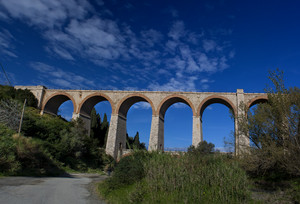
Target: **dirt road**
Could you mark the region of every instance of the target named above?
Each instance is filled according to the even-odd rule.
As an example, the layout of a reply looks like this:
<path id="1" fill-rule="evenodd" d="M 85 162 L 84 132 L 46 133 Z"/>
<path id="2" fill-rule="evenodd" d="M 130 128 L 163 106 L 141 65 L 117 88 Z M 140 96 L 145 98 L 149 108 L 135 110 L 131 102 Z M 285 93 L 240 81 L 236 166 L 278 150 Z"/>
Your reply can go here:
<path id="1" fill-rule="evenodd" d="M 104 204 L 104 202 L 100 200 L 96 194 L 94 186 L 95 183 L 102 180 L 106 178 L 105 176 L 99 176 L 96 174 L 72 174 L 72 175 L 65 177 L 15 177 L 0 178 L 0 203 L 10 204 L 14 203 L 15 204 L 57 204 L 76 204 L 87 203 L 95 204 L 97 203 Z"/>

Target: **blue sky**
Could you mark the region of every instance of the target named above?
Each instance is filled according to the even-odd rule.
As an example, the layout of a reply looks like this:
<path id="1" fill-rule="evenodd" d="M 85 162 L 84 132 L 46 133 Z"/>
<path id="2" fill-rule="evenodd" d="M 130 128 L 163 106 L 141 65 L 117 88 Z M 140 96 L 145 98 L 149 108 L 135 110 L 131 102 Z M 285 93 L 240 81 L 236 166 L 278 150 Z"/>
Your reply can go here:
<path id="1" fill-rule="evenodd" d="M 44 85 L 49 88 L 79 89 L 189 91 L 235 92 L 240 87 L 246 92 L 263 92 L 267 82 L 268 70 L 282 69 L 285 73 L 286 86 L 299 86 L 300 68 L 300 1 L 208 1 L 133 1 L 101 0 L 97 1 L 75 0 L 62 1 L 58 0 L 0 0 L 0 59 L 13 85 Z M 169 147 L 188 147 L 191 143 L 192 113 L 188 106 L 174 104 L 167 112 L 165 120 L 165 145 Z M 203 125 L 204 139 L 215 143 L 217 147 L 223 147 L 223 138 L 228 137 L 233 129 L 233 122 L 229 116 L 229 110 L 224 105 L 214 104 L 204 111 Z M 128 134 L 134 136 L 136 131 L 139 131 L 143 142 L 148 143 L 151 121 L 151 110 L 145 104 L 136 104 L 128 111 Z M 60 108 L 62 114 L 68 118 L 72 109 L 69 101 Z M 95 106 L 102 115 L 106 111 L 110 117 L 109 104 L 101 103 Z M 2 72 L 0 72 L 0 84 L 7 84 Z"/>

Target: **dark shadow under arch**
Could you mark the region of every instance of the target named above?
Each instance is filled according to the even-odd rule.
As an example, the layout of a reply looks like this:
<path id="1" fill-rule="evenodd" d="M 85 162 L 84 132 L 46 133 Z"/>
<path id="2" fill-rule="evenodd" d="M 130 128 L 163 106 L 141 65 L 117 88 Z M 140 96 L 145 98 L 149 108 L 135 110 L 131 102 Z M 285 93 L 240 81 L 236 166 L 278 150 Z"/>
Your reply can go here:
<path id="1" fill-rule="evenodd" d="M 121 116 L 125 118 L 126 118 L 128 111 L 132 105 L 138 102 L 147 102 L 151 105 L 152 111 L 152 113 L 155 113 L 155 110 L 152 101 L 147 97 L 141 94 L 135 95 L 137 94 L 128 96 L 122 100 L 119 104 L 119 107 L 117 109 L 117 113 Z"/>
<path id="2" fill-rule="evenodd" d="M 253 106 L 260 103 L 267 103 L 268 101 L 268 97 L 266 96 L 259 96 L 257 97 L 256 97 L 250 100 L 247 105 L 248 110 Z"/>
<path id="3" fill-rule="evenodd" d="M 92 109 L 93 109 L 95 105 L 103 101 L 108 101 L 112 109 L 112 113 L 114 111 L 114 107 L 113 106 L 110 98 L 109 97 L 102 94 L 92 94 L 94 95 L 87 96 L 79 106 L 79 111 L 80 115 L 87 116 L 85 117 L 90 117 Z"/>
<path id="4" fill-rule="evenodd" d="M 232 111 L 233 111 L 233 115 L 236 116 L 237 113 L 236 108 L 232 102 L 228 99 L 224 97 L 220 96 L 210 96 L 203 100 L 201 104 L 199 106 L 197 113 L 201 114 L 200 115 L 201 118 L 202 116 L 204 111 L 209 105 L 217 103 L 222 104 L 226 106 Z"/>
<path id="5" fill-rule="evenodd" d="M 61 105 L 65 102 L 69 100 L 71 100 L 73 104 L 73 111 L 74 113 L 76 109 L 76 105 L 74 101 L 73 97 L 65 93 L 57 93 L 51 96 L 47 99 L 45 104 L 42 109 L 44 113 L 48 113 L 50 114 L 57 115 L 58 110 Z"/>
<path id="6" fill-rule="evenodd" d="M 179 102 L 183 103 L 187 105 L 192 109 L 193 114 L 194 116 L 195 110 L 194 112 L 194 107 L 190 100 L 183 96 L 179 95 L 173 95 L 164 99 L 160 104 L 158 108 L 158 113 L 161 118 L 164 118 L 166 112 L 170 106 L 174 104 Z"/>

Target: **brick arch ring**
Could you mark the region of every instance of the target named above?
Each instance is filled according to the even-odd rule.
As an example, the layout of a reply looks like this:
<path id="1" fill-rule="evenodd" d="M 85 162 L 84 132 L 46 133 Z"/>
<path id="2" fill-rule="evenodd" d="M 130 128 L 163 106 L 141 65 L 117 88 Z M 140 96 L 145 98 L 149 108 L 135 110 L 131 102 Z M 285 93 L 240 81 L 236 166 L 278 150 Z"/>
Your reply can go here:
<path id="1" fill-rule="evenodd" d="M 209 101 L 211 100 L 213 101 L 215 99 L 220 100 L 225 102 L 225 104 L 222 103 L 221 104 L 225 105 L 229 108 L 233 110 L 235 118 L 237 115 L 237 110 L 235 106 L 228 98 L 218 95 L 213 95 L 211 96 L 210 96 L 206 98 L 202 101 L 198 107 L 197 112 L 197 116 L 200 116 L 201 114 L 201 110 L 204 104 Z M 214 103 L 212 103 L 207 104 L 210 105 Z M 227 102 L 228 105 L 226 105 Z M 205 110 L 204 108 L 203 112 Z M 229 105 L 230 107 L 227 106 Z M 217 103 L 219 103 L 218 101 Z"/>
<path id="2" fill-rule="evenodd" d="M 79 105 L 76 113 L 78 113 L 76 114 L 80 113 L 80 111 L 84 103 L 89 99 L 95 96 L 99 96 L 105 98 L 107 102 L 108 101 L 110 103 L 112 111 L 113 114 L 115 110 L 115 108 L 114 104 L 111 98 L 105 94 L 101 93 L 93 93 L 95 94 L 91 94 L 87 96 L 81 101 Z"/>
<path id="3" fill-rule="evenodd" d="M 268 101 L 268 99 L 267 95 L 265 96 L 259 96 L 252 99 L 247 103 L 247 110 L 249 110 L 251 106 L 255 105 L 257 103 L 255 102 L 262 101 Z"/>
<path id="4" fill-rule="evenodd" d="M 194 117 L 195 115 L 195 108 L 192 102 L 186 97 L 182 95 L 178 94 L 173 94 L 169 96 L 168 96 L 161 101 L 158 107 L 157 111 L 156 116 L 159 116 L 162 106 L 169 100 L 173 98 L 179 98 L 183 100 L 192 110 L 193 114 Z M 166 110 L 172 105 L 177 102 L 174 102 L 174 103 L 169 106 Z M 180 102 L 182 101 L 177 101 Z"/>
<path id="5" fill-rule="evenodd" d="M 142 94 L 132 94 L 128 95 L 122 98 L 122 99 L 118 104 L 116 107 L 114 114 L 118 114 L 120 110 L 121 107 L 126 100 L 134 97 L 138 97 L 142 98 L 151 105 L 152 111 L 152 115 L 154 114 L 156 110 L 155 111 L 155 107 L 152 101 L 146 96 Z M 130 108 L 129 106 L 129 108 L 128 111 Z"/>
<path id="6" fill-rule="evenodd" d="M 49 101 L 50 100 L 54 97 L 57 96 L 62 95 L 67 97 L 72 101 L 73 105 L 73 112 L 75 112 L 77 107 L 77 103 L 76 105 L 74 98 L 69 94 L 64 92 L 57 92 L 53 94 L 48 97 L 45 101 L 45 104 L 44 102 L 41 110 L 44 111 L 45 107 Z"/>

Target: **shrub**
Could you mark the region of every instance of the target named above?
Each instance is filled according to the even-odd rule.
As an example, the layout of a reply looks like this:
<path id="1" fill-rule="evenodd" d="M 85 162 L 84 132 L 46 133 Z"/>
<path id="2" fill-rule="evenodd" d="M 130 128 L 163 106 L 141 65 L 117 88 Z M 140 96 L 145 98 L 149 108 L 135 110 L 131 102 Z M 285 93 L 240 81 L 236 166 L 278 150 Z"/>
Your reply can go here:
<path id="1" fill-rule="evenodd" d="M 145 174 L 143 162 L 146 160 L 148 153 L 143 151 L 136 151 L 135 153 L 128 156 L 122 158 L 117 165 L 114 172 L 114 178 L 116 178 L 120 184 L 131 184 L 135 182 L 144 178 Z"/>
<path id="2" fill-rule="evenodd" d="M 23 90 L 19 89 L 18 90 L 13 87 L 0 85 L 0 100 L 5 99 L 13 99 L 18 101 L 23 104 L 25 99 L 27 99 L 27 106 L 33 107 L 37 107 L 37 100 L 33 94 L 27 89 Z"/>
<path id="3" fill-rule="evenodd" d="M 16 133 L 2 124 L 0 124 L 0 172 L 3 173 L 8 173 L 10 174 L 15 172 L 19 170 L 20 168 L 20 163 L 17 159 L 16 154 L 16 143 L 12 137 L 12 135 Z"/>
<path id="4" fill-rule="evenodd" d="M 18 101 L 11 99 L 3 99 L 5 100 L 0 100 L 0 123 L 4 124 L 11 129 L 17 131 L 19 127 L 21 112 L 21 105 Z"/>
<path id="5" fill-rule="evenodd" d="M 196 147 L 192 145 L 188 148 L 188 152 L 191 153 L 207 154 L 215 152 L 214 151 L 214 149 L 215 145 L 211 143 L 207 143 L 205 140 L 201 142 L 196 146 L 198 147 Z"/>
<path id="6" fill-rule="evenodd" d="M 39 142 L 35 141 L 31 138 L 27 138 L 22 136 L 18 137 L 15 132 L 11 130 L 5 126 L 0 124 L 0 172 L 4 174 L 13 175 L 57 175 L 63 172 L 58 166 L 57 162 L 53 161 L 50 155 L 44 150 L 42 146 Z"/>
<path id="7" fill-rule="evenodd" d="M 61 138 L 59 136 L 61 131 L 64 130 L 68 130 L 70 127 L 71 125 L 72 124 L 63 120 L 58 117 L 55 117 L 51 115 L 43 114 L 45 115 L 40 115 L 38 110 L 33 108 L 26 108 L 26 109 L 23 122 L 22 131 L 24 135 L 49 141 L 49 142 L 54 143 Z"/>
<path id="8" fill-rule="evenodd" d="M 106 195 L 110 192 L 115 189 L 121 188 L 123 186 L 129 185 L 141 180 L 145 177 L 145 173 L 144 164 L 147 160 L 150 154 L 148 152 L 144 151 L 137 151 L 132 154 L 128 156 L 122 158 L 116 165 L 113 172 L 112 177 L 111 177 L 104 182 L 103 186 L 105 186 L 103 191 L 101 192 L 105 195 Z"/>
<path id="9" fill-rule="evenodd" d="M 38 176 L 41 175 L 56 176 L 63 173 L 64 171 L 60 168 L 60 164 L 56 161 L 51 158 L 51 157 L 43 147 L 42 145 L 43 144 L 38 141 L 33 140 L 32 138 L 28 138 L 21 136 L 19 137 L 15 137 L 14 139 L 17 144 L 16 147 L 16 156 L 21 165 L 21 169 L 20 169 L 15 173 L 18 175 L 30 175 L 30 176 L 34 175 Z"/>

